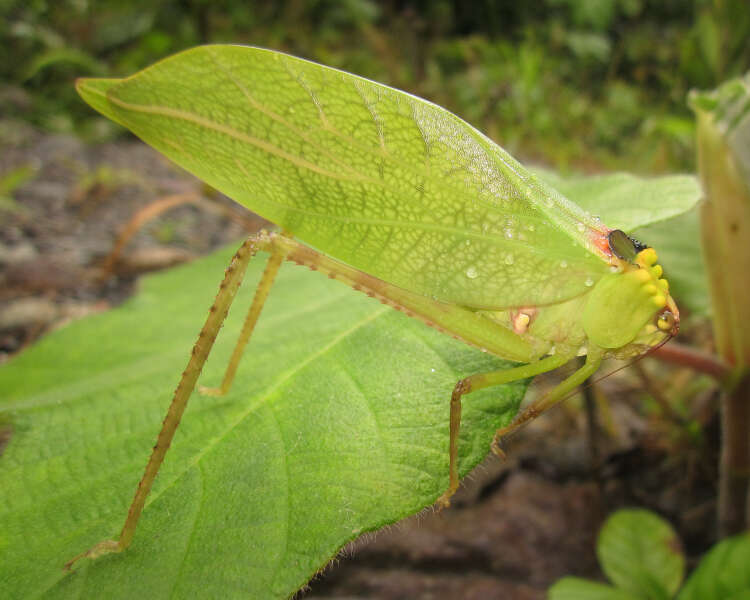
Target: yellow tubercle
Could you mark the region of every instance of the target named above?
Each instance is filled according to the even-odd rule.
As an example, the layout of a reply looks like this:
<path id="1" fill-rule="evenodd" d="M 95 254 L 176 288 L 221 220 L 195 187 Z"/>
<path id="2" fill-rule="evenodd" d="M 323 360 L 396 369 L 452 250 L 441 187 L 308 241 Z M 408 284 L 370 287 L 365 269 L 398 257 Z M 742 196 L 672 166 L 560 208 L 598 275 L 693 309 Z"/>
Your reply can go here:
<path id="1" fill-rule="evenodd" d="M 653 248 L 646 248 L 637 254 L 636 257 L 635 262 L 642 266 L 642 267 L 647 268 L 657 263 L 658 259 L 658 256 Z"/>
<path id="2" fill-rule="evenodd" d="M 651 299 L 653 304 L 658 308 L 664 307 L 666 304 L 666 296 L 659 294 L 657 295 L 652 297 Z"/>

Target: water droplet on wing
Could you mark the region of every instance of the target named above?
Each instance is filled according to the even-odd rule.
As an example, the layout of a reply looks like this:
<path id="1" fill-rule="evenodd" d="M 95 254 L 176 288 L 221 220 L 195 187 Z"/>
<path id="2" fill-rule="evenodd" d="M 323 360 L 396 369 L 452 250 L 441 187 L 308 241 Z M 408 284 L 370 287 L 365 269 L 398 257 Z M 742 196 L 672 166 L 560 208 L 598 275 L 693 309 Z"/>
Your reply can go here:
<path id="1" fill-rule="evenodd" d="M 511 254 L 509 254 L 505 256 L 505 262 L 507 265 L 511 265 L 514 264 L 514 256 Z"/>
<path id="2" fill-rule="evenodd" d="M 594 282 L 592 278 L 590 277 L 586 279 L 584 283 L 587 287 L 590 287 L 594 285 Z"/>
<path id="3" fill-rule="evenodd" d="M 469 267 L 466 271 L 466 276 L 471 279 L 476 279 L 479 275 L 479 274 L 476 268 L 472 266 L 473 267 Z"/>

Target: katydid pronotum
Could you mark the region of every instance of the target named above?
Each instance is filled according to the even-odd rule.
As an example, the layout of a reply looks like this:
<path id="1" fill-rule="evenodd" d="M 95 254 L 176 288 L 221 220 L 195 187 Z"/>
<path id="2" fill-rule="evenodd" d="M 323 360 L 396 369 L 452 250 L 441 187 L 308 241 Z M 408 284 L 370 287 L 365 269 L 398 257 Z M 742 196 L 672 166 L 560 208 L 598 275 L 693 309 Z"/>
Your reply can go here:
<path id="1" fill-rule="evenodd" d="M 605 357 L 633 358 L 677 333 L 680 318 L 653 249 L 644 247 L 620 231 L 610 229 L 538 179 L 492 141 L 444 109 L 407 93 L 337 70 L 272 51 L 238 46 L 203 46 L 170 57 L 126 79 L 82 79 L 77 90 L 92 107 L 126 127 L 181 166 L 282 228 L 278 233 L 262 232 L 247 239 L 234 256 L 179 384 L 119 538 L 101 542 L 72 560 L 125 550 L 130 545 L 145 501 L 250 259 L 260 250 L 271 254 L 220 388 L 202 390 L 213 395 L 226 393 L 281 263 L 287 259 L 317 270 L 487 352 L 524 364 L 508 370 L 470 375 L 456 383 L 449 405 L 449 450 L 446 456 L 449 486 L 438 502 L 445 507 L 458 487 L 457 453 L 462 398 L 470 392 L 547 372 L 585 354 L 585 364 L 519 414 L 512 423 L 497 432 L 491 447 L 499 453 L 498 440 L 562 399 L 596 371 Z"/>

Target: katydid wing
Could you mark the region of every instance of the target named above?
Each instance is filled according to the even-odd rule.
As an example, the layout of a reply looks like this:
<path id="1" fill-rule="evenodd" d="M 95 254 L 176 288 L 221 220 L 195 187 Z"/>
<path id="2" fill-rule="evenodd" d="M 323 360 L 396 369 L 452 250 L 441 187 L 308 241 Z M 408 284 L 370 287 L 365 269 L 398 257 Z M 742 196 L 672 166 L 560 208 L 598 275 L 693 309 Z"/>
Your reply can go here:
<path id="1" fill-rule="evenodd" d="M 517 418 L 502 434 L 551 406 L 593 372 L 607 354 L 628 356 L 653 346 L 675 333 L 680 319 L 652 250 L 637 246 L 620 232 L 612 231 L 541 182 L 493 142 L 447 111 L 414 96 L 349 74 L 275 52 L 236 46 L 205 46 L 173 56 L 125 80 L 81 80 L 78 90 L 93 107 L 125 126 L 180 165 L 283 228 L 285 235 L 263 234 L 246 242 L 235 263 L 240 270 L 259 248 L 272 252 L 260 301 L 254 305 L 239 350 L 247 340 L 282 258 L 296 260 L 373 294 L 447 332 L 504 357 L 530 363 L 512 370 L 471 376 L 458 382 L 451 401 L 450 436 L 450 487 L 442 501 L 446 502 L 457 486 L 456 451 L 462 394 L 553 369 L 580 353 L 587 353 L 587 364 Z M 88 555 L 121 550 L 128 546 L 144 501 L 219 326 L 207 324 L 201 335 L 212 340 L 197 349 L 174 399 L 178 414 L 168 417 L 120 540 L 98 544 Z M 223 313 L 231 299 L 220 295 Z"/>

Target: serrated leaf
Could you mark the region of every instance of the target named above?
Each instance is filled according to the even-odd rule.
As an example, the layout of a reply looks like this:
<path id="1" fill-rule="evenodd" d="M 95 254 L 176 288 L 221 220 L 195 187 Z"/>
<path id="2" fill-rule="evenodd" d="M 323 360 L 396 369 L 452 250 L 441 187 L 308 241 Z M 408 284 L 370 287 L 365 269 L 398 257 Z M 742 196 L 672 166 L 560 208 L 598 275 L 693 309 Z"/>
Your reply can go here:
<path id="1" fill-rule="evenodd" d="M 600 217 L 609 227 L 622 230 L 629 233 L 640 227 L 668 220 L 692 210 L 703 196 L 697 177 L 690 175 L 672 175 L 650 178 L 645 178 L 625 173 L 616 173 L 592 176 L 563 177 L 548 171 L 536 170 L 539 175 L 568 198 L 585 210 Z"/>
<path id="2" fill-rule="evenodd" d="M 641 600 L 641 597 L 608 585 L 575 577 L 568 576 L 561 579 L 554 584 L 548 591 L 548 600 Z"/>
<path id="3" fill-rule="evenodd" d="M 602 569 L 609 579 L 618 587 L 644 599 L 657 600 L 671 598 L 679 588 L 684 576 L 685 561 L 677 535 L 671 526 L 662 518 L 648 510 L 618 510 L 608 519 L 600 532 L 597 545 L 597 553 Z"/>
<path id="4" fill-rule="evenodd" d="M 691 575 L 678 596 L 678 600 L 747 600 L 750 596 L 750 534 L 745 533 L 722 541 L 712 548 L 703 558 L 698 567 Z"/>
<path id="5" fill-rule="evenodd" d="M 63 573 L 64 562 L 119 530 L 174 389 L 231 253 L 223 251 L 214 256 L 145 280 L 139 294 L 118 309 L 82 320 L 49 336 L 0 370 L 0 416 L 12 425 L 12 437 L 0 460 L 0 587 L 5 597 L 86 598 L 282 598 L 290 596 L 351 539 L 431 505 L 448 484 L 448 420 L 450 392 L 460 376 L 500 367 L 503 362 L 466 346 L 320 275 L 292 266 L 283 267 L 229 394 L 221 399 L 194 394 L 141 519 L 132 547 L 125 552 L 79 563 L 74 573 Z M 526 386 L 521 384 L 473 394 L 465 402 L 460 445 L 461 473 L 465 473 L 486 455 L 492 434 L 515 413 Z M 201 384 L 218 384 L 264 262 L 256 258 L 201 379 Z"/>

